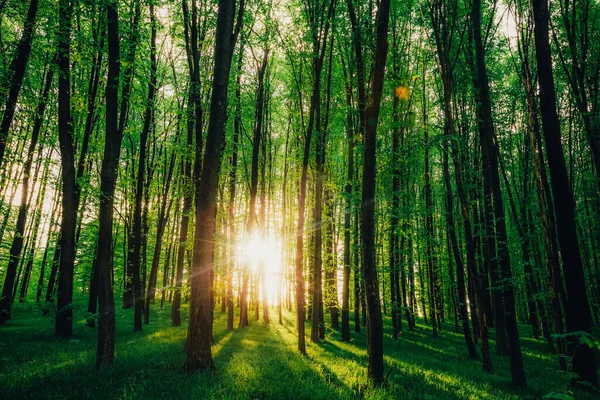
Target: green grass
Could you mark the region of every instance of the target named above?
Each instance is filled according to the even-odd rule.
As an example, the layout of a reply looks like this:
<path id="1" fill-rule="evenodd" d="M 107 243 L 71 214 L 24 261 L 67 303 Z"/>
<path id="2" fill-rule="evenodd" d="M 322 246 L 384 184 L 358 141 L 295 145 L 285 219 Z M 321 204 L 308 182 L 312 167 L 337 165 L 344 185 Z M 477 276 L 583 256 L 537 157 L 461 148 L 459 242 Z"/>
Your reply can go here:
<path id="1" fill-rule="evenodd" d="M 170 327 L 170 308 L 152 310 L 151 325 L 144 325 L 144 334 L 133 334 L 132 312 L 119 310 L 117 317 L 117 337 L 114 369 L 98 371 L 94 369 L 96 338 L 96 329 L 86 328 L 83 314 L 77 314 L 73 340 L 56 340 L 53 336 L 53 318 L 42 316 L 36 305 L 19 305 L 14 306 L 13 319 L 0 329 L 0 399 L 174 399 L 351 399 L 355 398 L 376 399 L 539 399 L 547 393 L 564 389 L 564 375 L 557 372 L 557 360 L 545 351 L 545 343 L 523 336 L 521 341 L 529 389 L 517 392 L 510 388 L 508 357 L 493 357 L 494 375 L 481 372 L 481 363 L 468 358 L 462 337 L 452 331 L 452 326 L 446 324 L 439 338 L 433 338 L 429 327 L 419 323 L 415 332 L 405 331 L 399 342 L 392 340 L 389 317 L 385 322 L 385 353 L 386 373 L 392 368 L 387 384 L 382 388 L 373 389 L 368 386 L 366 376 L 367 357 L 365 347 L 365 333 L 354 334 L 352 343 L 341 343 L 339 332 L 327 331 L 327 340 L 317 345 L 308 342 L 307 357 L 296 352 L 295 315 L 284 314 L 284 324 L 279 326 L 275 313 L 271 312 L 272 325 L 254 321 L 249 328 L 227 332 L 225 315 L 215 311 L 213 355 L 217 369 L 216 373 L 194 373 L 183 370 L 184 346 L 187 330 L 184 311 L 184 327 Z M 593 398 L 588 394 L 575 392 L 575 398 Z M 522 326 L 522 335 L 530 331 Z M 307 338 L 311 335 L 308 325 Z"/>

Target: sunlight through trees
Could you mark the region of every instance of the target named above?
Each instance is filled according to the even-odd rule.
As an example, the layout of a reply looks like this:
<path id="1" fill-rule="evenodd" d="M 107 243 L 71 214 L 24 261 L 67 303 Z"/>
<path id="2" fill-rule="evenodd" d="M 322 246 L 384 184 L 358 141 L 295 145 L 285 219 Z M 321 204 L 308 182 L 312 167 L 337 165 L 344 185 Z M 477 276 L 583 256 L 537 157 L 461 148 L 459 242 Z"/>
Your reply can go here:
<path id="1" fill-rule="evenodd" d="M 308 398 L 413 398 L 422 396 L 436 398 L 586 398 L 599 394 L 600 245 L 600 5 L 594 0 L 410 0 L 0 0 L 0 394 L 6 385 L 9 398 L 35 397 L 40 390 L 29 380 L 23 354 L 31 354 L 34 380 L 57 362 L 56 378 L 76 376 L 56 360 L 84 364 L 90 388 L 68 394 L 54 387 L 48 397 L 93 397 L 104 382 L 115 382 L 108 396 L 136 396 L 143 388 L 120 390 L 125 363 L 142 375 L 167 362 L 169 369 L 198 371 L 203 388 L 174 388 L 175 397 Z M 316 376 L 323 380 L 315 395 L 301 385 Z M 158 388 L 143 397 L 160 396 Z M 146 360 L 131 359 L 134 351 Z"/>

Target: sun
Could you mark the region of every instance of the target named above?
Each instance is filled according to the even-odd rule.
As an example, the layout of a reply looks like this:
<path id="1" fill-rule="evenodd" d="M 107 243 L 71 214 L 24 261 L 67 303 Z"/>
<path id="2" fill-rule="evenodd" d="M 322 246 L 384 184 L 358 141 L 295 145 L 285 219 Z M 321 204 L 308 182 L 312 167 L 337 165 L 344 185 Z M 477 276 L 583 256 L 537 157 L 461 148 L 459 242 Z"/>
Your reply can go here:
<path id="1" fill-rule="evenodd" d="M 261 235 L 257 230 L 246 236 L 243 240 L 239 241 L 237 246 L 238 260 L 242 265 L 245 263 L 250 267 L 250 273 L 257 278 L 264 268 L 266 292 L 267 292 L 269 305 L 276 305 L 278 292 L 281 279 L 282 267 L 282 249 L 281 242 L 276 237 L 269 235 Z M 262 300 L 262 288 L 259 295 Z"/>

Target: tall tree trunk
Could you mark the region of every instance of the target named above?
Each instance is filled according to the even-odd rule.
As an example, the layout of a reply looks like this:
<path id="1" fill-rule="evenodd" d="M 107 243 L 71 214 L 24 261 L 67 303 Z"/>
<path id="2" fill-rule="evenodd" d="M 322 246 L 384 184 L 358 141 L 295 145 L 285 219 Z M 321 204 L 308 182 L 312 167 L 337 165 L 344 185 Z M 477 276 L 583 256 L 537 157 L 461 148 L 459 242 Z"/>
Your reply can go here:
<path id="1" fill-rule="evenodd" d="M 106 136 L 101 173 L 100 188 L 101 192 L 99 216 L 99 226 L 97 251 L 98 297 L 99 308 L 98 323 L 98 345 L 96 359 L 96 368 L 112 366 L 114 358 L 115 328 L 115 308 L 113 290 L 113 215 L 114 195 L 122 138 L 118 128 L 118 91 L 120 75 L 120 62 L 118 12 L 118 2 L 114 0 L 109 0 L 106 5 L 107 15 L 108 61 L 108 72 L 106 90 Z"/>
<path id="2" fill-rule="evenodd" d="M 38 10 L 38 0 L 31 0 L 29 6 L 27 14 L 22 30 L 22 34 L 16 49 L 15 54 L 8 68 L 9 73 L 12 74 L 10 81 L 9 91 L 4 108 L 2 119 L 0 123 L 0 167 L 2 164 L 8 140 L 9 132 L 14 116 L 20 91 L 22 86 L 31 50 L 36 18 Z"/>
<path id="3" fill-rule="evenodd" d="M 437 262 L 434 258 L 434 248 L 433 203 L 432 196 L 430 164 L 430 149 L 428 121 L 427 98 L 425 83 L 426 73 L 425 53 L 423 59 L 423 75 L 422 80 L 423 84 L 422 97 L 422 111 L 424 139 L 424 184 L 425 206 L 426 264 L 427 264 L 428 289 L 429 311 L 431 327 L 434 338 L 438 336 L 437 326 L 436 293 Z"/>
<path id="4" fill-rule="evenodd" d="M 355 124 L 353 114 L 353 93 L 352 84 L 353 80 L 351 67 L 343 64 L 345 81 L 347 114 L 346 134 L 347 148 L 347 170 L 345 187 L 344 224 L 344 261 L 342 296 L 342 331 L 341 333 L 342 341 L 346 342 L 350 342 L 350 318 L 349 314 L 350 302 L 350 282 L 352 266 L 351 263 L 351 232 L 352 234 L 351 220 L 353 203 L 352 198 L 352 194 L 354 174 L 354 146 Z"/>
<path id="5" fill-rule="evenodd" d="M 480 105 L 480 136 L 482 152 L 485 193 L 486 213 L 488 231 L 487 248 L 491 263 L 491 272 L 494 276 L 495 260 L 499 259 L 497 267 L 498 280 L 496 286 L 502 281 L 502 287 L 494 287 L 494 290 L 501 293 L 494 305 L 495 309 L 503 309 L 503 313 L 497 321 L 505 323 L 512 382 L 514 387 L 526 387 L 526 382 L 516 320 L 514 292 L 508 247 L 503 202 L 500 187 L 497 156 L 498 150 L 493 141 L 494 136 L 495 138 L 489 87 L 486 68 L 483 41 L 481 33 L 481 19 L 480 0 L 474 0 L 472 4 L 471 20 L 475 47 L 477 76 Z M 501 341 L 505 338 L 497 336 L 497 341 Z M 493 233 L 497 236 L 497 249 L 495 245 L 496 238 Z M 496 329 L 501 329 L 497 324 Z"/>
<path id="6" fill-rule="evenodd" d="M 185 153 L 183 163 L 183 172 L 181 181 L 181 185 L 183 190 L 183 206 L 178 239 L 175 278 L 175 286 L 171 314 L 171 326 L 181 326 L 181 293 L 183 282 L 183 274 L 189 230 L 189 222 L 193 199 L 192 178 L 192 165 L 190 155 Z M 186 144 L 186 148 L 191 151 L 193 143 L 193 138 L 194 134 L 193 105 L 192 96 L 189 96 L 188 100 Z M 192 90 L 190 86 L 190 94 Z"/>
<path id="7" fill-rule="evenodd" d="M 302 161 L 302 167 L 298 199 L 298 220 L 296 236 L 296 249 L 295 260 L 296 282 L 297 322 L 298 338 L 298 349 L 302 354 L 306 354 L 305 337 L 305 317 L 306 313 L 305 304 L 303 263 L 304 259 L 304 233 L 306 201 L 306 189 L 311 142 L 313 131 L 315 125 L 316 111 L 320 101 L 320 84 L 322 67 L 330 24 L 330 20 L 333 15 L 335 1 L 331 0 L 324 4 L 323 8 L 319 10 L 320 14 L 319 21 L 312 21 L 313 25 L 321 23 L 321 26 L 311 26 L 314 32 L 313 37 L 312 52 L 313 84 L 309 114 L 309 120 L 305 137 Z M 316 14 L 316 10 L 305 10 L 310 14 Z M 327 3 L 327 11 L 324 10 Z M 310 8 L 311 4 L 306 5 Z"/>
<path id="8" fill-rule="evenodd" d="M 265 74 L 268 62 L 268 50 L 265 49 L 263 60 L 258 68 L 258 84 L 256 97 L 255 116 L 255 123 L 252 142 L 251 169 L 250 196 L 249 203 L 248 220 L 246 226 L 246 237 L 250 238 L 258 233 L 255 232 L 256 206 L 256 201 L 258 186 L 259 159 L 261 146 L 264 118 L 265 78 Z M 243 273 L 243 281 L 241 297 L 240 327 L 244 327 L 248 326 L 248 282 L 250 270 L 248 265 L 251 260 L 246 260 Z M 259 220 L 259 225 L 262 226 L 263 222 Z M 258 289 L 258 280 L 256 285 Z M 258 308 L 254 311 L 258 312 Z"/>
<path id="9" fill-rule="evenodd" d="M 143 194 L 143 179 L 141 183 L 136 184 L 134 208 L 131 213 L 134 220 L 127 236 L 127 254 L 125 288 L 123 294 L 123 309 L 134 307 L 134 331 L 141 331 L 141 315 L 143 307 L 141 272 L 140 251 L 142 244 L 142 218 L 141 214 Z M 139 38 L 139 23 L 141 16 L 140 0 L 135 0 L 133 6 L 133 16 L 129 34 L 129 45 L 127 53 L 122 57 L 126 60 L 122 75 L 120 112 L 119 116 L 118 133 L 122 137 L 127 126 L 134 71 L 136 49 Z M 146 150 L 144 144 L 144 149 L 140 148 L 140 154 Z M 137 189 L 138 184 L 142 190 Z M 133 176 L 133 164 L 131 175 Z M 145 158 L 141 164 L 145 163 Z"/>
<path id="10" fill-rule="evenodd" d="M 322 203 L 323 195 L 324 164 L 325 160 L 325 132 L 322 131 L 321 110 L 321 94 L 318 90 L 314 113 L 315 123 L 316 144 L 315 167 L 315 186 L 314 229 L 313 233 L 314 237 L 314 256 L 313 277 L 311 341 L 315 343 L 319 342 L 320 337 L 319 333 L 324 323 L 324 317 L 321 313 L 323 298 L 323 286 L 322 282 L 323 262 L 322 254 L 323 240 L 323 232 L 322 228 L 323 218 L 323 207 Z M 321 44 L 326 47 L 327 43 Z"/>
<path id="11" fill-rule="evenodd" d="M 150 304 L 154 302 L 156 291 L 156 287 L 161 250 L 162 250 L 162 241 L 170 211 L 172 205 L 172 201 L 168 201 L 168 198 L 172 175 L 175 165 L 175 154 L 173 153 L 170 158 L 169 166 L 164 181 L 161 195 L 157 225 L 156 240 L 148 284 L 147 293 L 145 297 L 144 312 L 144 320 L 147 325 L 149 322 Z M 155 17 L 154 4 L 150 2 L 151 43 L 150 66 L 151 66 L 150 79 L 148 87 L 148 94 L 144 125 L 142 133 L 142 137 L 147 136 L 154 121 L 154 109 L 157 74 L 156 46 L 157 24 Z M 141 162 L 139 162 L 138 179 L 143 181 L 144 171 L 141 167 Z M 142 148 L 142 140 L 140 143 L 140 151 Z"/>
<path id="12" fill-rule="evenodd" d="M 380 106 L 383 89 L 383 84 L 388 45 L 387 41 L 390 6 L 390 0 L 381 0 L 378 7 L 376 29 L 376 45 L 375 58 L 372 76 L 370 101 L 365 110 L 364 143 L 361 221 L 363 264 L 363 268 L 368 316 L 368 333 L 367 350 L 369 358 L 368 369 L 369 379 L 375 384 L 383 384 L 384 376 L 383 347 L 383 325 L 379 295 L 379 288 L 375 257 L 375 193 L 376 171 L 376 137 Z"/>
<path id="13" fill-rule="evenodd" d="M 457 13 L 450 4 L 439 0 L 430 2 L 430 15 L 433 27 L 443 86 L 444 134 L 448 141 L 445 146 L 443 160 L 443 173 L 446 192 L 446 219 L 449 238 L 456 267 L 458 309 L 468 351 L 471 358 L 475 360 L 477 356 L 468 321 L 465 288 L 464 267 L 457 239 L 454 220 L 453 199 L 452 187 L 450 179 L 448 153 L 448 145 L 452 150 L 452 156 L 454 160 L 455 181 L 461 206 L 461 210 L 465 226 L 465 233 L 467 245 L 467 271 L 472 270 L 476 264 L 470 222 L 468 206 L 463 186 L 461 169 L 456 141 L 455 142 L 456 131 L 452 106 L 454 71 L 452 60 L 454 48 L 450 32 L 454 29 L 457 18 Z M 489 363 L 489 354 L 483 354 L 484 364 Z M 483 370 L 487 370 L 485 364 Z"/>
<path id="14" fill-rule="evenodd" d="M 236 101 L 235 109 L 234 130 L 232 145 L 231 168 L 229 176 L 229 203 L 228 207 L 229 227 L 229 262 L 227 280 L 227 293 L 226 297 L 228 317 L 227 318 L 227 328 L 229 331 L 233 330 L 234 324 L 233 278 L 236 255 L 236 246 L 235 205 L 236 189 L 239 139 L 242 128 L 241 89 L 241 79 L 243 64 L 243 40 L 240 45 L 237 62 L 237 72 L 235 93 Z"/>
<path id="15" fill-rule="evenodd" d="M 443 172 L 446 189 L 446 220 L 448 233 L 454 259 L 456 266 L 456 281 L 458 301 L 458 308 L 460 320 L 465 338 L 466 345 L 471 359 L 477 359 L 477 353 L 472 338 L 468 320 L 466 297 L 465 289 L 464 268 L 456 234 L 453 211 L 453 194 L 450 179 L 448 157 L 448 149 L 446 145 L 443 158 Z M 446 120 L 446 124 L 452 121 Z"/>
<path id="16" fill-rule="evenodd" d="M 61 249 L 59 269 L 59 278 L 57 294 L 57 307 L 55 333 L 56 337 L 72 337 L 73 312 L 71 307 L 73 287 L 73 279 L 75 255 L 75 233 L 77 213 L 76 199 L 79 188 L 76 181 L 75 160 L 73 141 L 73 120 L 71 114 L 71 108 L 70 53 L 70 43 L 72 6 L 69 0 L 61 0 L 59 4 L 59 36 L 58 65 L 60 73 L 58 91 L 58 128 L 60 148 L 63 185 L 61 236 Z"/>
<path id="17" fill-rule="evenodd" d="M 44 283 L 45 271 L 50 247 L 50 243 L 52 242 L 54 230 L 53 228 L 58 208 L 59 200 L 59 190 L 55 188 L 51 210 L 51 213 L 49 217 L 48 222 L 47 238 L 41 263 L 36 295 L 36 303 L 40 303 L 39 302 L 42 296 L 43 289 Z"/>
<path id="18" fill-rule="evenodd" d="M 43 202 L 45 198 L 49 171 L 50 173 L 49 163 L 52 150 L 51 150 L 44 163 L 45 165 L 41 183 L 37 193 L 37 197 L 34 212 L 34 219 L 31 226 L 30 235 L 32 242 L 29 248 L 24 275 L 22 279 L 19 301 L 24 302 L 26 297 L 28 286 L 32 271 L 35 253 L 37 249 L 37 244 L 39 229 L 42 218 L 42 212 Z"/>
<path id="19" fill-rule="evenodd" d="M 267 236 L 268 225 L 266 219 L 267 198 L 266 200 L 267 190 L 266 174 L 267 168 L 267 148 L 270 137 L 269 114 L 269 81 L 267 68 L 268 66 L 268 47 L 264 51 L 264 76 L 262 101 L 264 102 L 263 109 L 261 139 L 260 147 L 261 159 L 260 164 L 261 174 L 260 193 L 259 230 L 260 240 L 265 243 Z M 258 274 L 257 278 L 261 278 L 263 320 L 266 324 L 270 323 L 268 311 L 268 296 L 266 284 L 266 261 L 264 257 L 261 257 L 258 268 Z M 258 279 L 257 280 L 257 314 L 259 301 Z"/>
<path id="20" fill-rule="evenodd" d="M 564 264 L 563 268 L 567 292 L 566 312 L 567 332 L 584 332 L 591 333 L 591 317 L 581 256 L 577 237 L 575 215 L 575 205 L 572 192 L 569 185 L 568 176 L 562 148 L 560 126 L 556 105 L 556 98 L 548 31 L 549 12 L 547 0 L 533 0 L 534 30 L 539 79 L 542 123 L 546 146 L 546 151 L 552 184 L 552 192 L 557 212 L 556 217 L 559 243 Z M 598 388 L 598 379 L 593 348 L 581 343 L 576 335 L 568 335 L 569 351 L 572 356 L 573 372 L 577 374 L 581 380 L 589 382 Z"/>
<path id="21" fill-rule="evenodd" d="M 23 173 L 23 179 L 19 209 L 16 224 L 15 232 L 10 250 L 9 261 L 5 276 L 4 284 L 2 294 L 0 301 L 0 325 L 5 323 L 11 316 L 11 308 L 13 300 L 12 291 L 13 286 L 17 277 L 16 271 L 23 245 L 24 231 L 27 215 L 30 176 L 34 153 L 36 148 L 43 121 L 43 117 L 54 73 L 54 68 L 55 58 L 51 61 L 46 74 L 45 85 L 36 112 L 29 148 L 28 147 Z"/>
<path id="22" fill-rule="evenodd" d="M 185 365 L 187 369 L 215 369 L 210 347 L 212 328 L 212 309 L 214 260 L 212 259 L 213 247 L 213 238 L 216 222 L 215 216 L 216 200 L 227 116 L 227 98 L 232 57 L 235 44 L 242 22 L 244 0 L 240 0 L 237 12 L 237 22 L 234 32 L 233 28 L 236 11 L 234 0 L 220 0 L 219 4 L 216 29 L 215 58 L 209 122 L 201 175 L 197 177 L 196 194 L 196 219 L 191 277 L 191 292 L 190 313 L 186 349 L 187 355 Z M 196 151 L 200 152 L 201 148 L 196 147 Z"/>

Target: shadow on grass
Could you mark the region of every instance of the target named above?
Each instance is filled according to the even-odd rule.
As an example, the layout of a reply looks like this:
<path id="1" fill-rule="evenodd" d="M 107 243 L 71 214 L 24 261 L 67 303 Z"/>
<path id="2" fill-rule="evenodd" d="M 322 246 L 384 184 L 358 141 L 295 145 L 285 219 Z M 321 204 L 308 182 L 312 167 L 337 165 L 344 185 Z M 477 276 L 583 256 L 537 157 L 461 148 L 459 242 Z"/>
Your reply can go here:
<path id="1" fill-rule="evenodd" d="M 184 371 L 187 310 L 183 310 L 184 324 L 180 327 L 171 327 L 169 308 L 153 314 L 152 324 L 144 326 L 143 334 L 133 333 L 132 312 L 119 310 L 114 368 L 97 372 L 94 368 L 97 333 L 95 329 L 84 328 L 84 318 L 76 319 L 74 340 L 54 340 L 53 319 L 29 314 L 28 309 L 16 307 L 14 317 L 19 323 L 4 326 L 0 331 L 0 398 L 38 399 L 103 398 L 151 399 L 155 398 L 224 399 L 341 399 L 361 398 L 372 399 L 497 399 L 541 398 L 545 394 L 561 388 L 562 383 L 555 371 L 555 360 L 540 352 L 545 343 L 522 340 L 529 390 L 511 391 L 508 358 L 492 355 L 495 373 L 490 375 L 481 372 L 481 362 L 469 360 L 462 337 L 446 328 L 437 339 L 432 338 L 430 328 L 420 323 L 415 332 L 406 331 L 397 342 L 386 334 L 384 340 L 385 370 L 389 377 L 385 387 L 373 388 L 367 384 L 367 357 L 364 331 L 360 334 L 352 333 L 352 343 L 339 342 L 339 331 L 328 331 L 327 340 L 317 344 L 307 342 L 307 357 L 297 353 L 297 337 L 294 314 L 285 312 L 283 325 L 254 322 L 248 328 L 226 331 L 226 314 L 215 313 L 213 354 L 217 370 L 215 374 Z"/>

